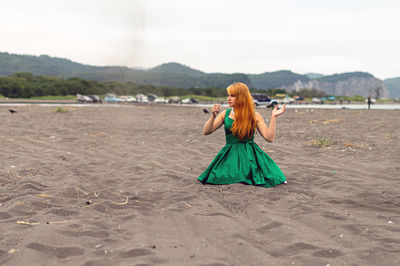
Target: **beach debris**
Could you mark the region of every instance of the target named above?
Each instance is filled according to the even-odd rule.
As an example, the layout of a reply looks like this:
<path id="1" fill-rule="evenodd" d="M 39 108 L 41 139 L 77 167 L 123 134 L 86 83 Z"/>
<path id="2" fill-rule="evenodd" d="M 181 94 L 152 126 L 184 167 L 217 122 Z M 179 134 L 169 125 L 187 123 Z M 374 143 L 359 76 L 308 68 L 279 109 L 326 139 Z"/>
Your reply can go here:
<path id="1" fill-rule="evenodd" d="M 37 194 L 38 197 L 51 198 L 53 197 L 51 195 L 43 194 Z"/>
<path id="2" fill-rule="evenodd" d="M 10 254 L 12 254 L 16 252 L 18 251 L 15 249 L 11 249 L 7 252 Z"/>
<path id="3" fill-rule="evenodd" d="M 79 192 L 81 192 L 87 196 L 89 195 L 89 193 L 85 191 L 84 191 L 78 187 L 76 187 L 76 190 L 78 198 L 79 198 Z"/>
<path id="4" fill-rule="evenodd" d="M 125 201 L 121 203 L 117 202 L 111 201 L 110 202 L 117 205 L 123 205 L 128 204 L 128 196 Z"/>
<path id="5" fill-rule="evenodd" d="M 193 206 L 192 205 L 188 203 L 185 203 L 184 205 L 189 208 Z"/>
<path id="6" fill-rule="evenodd" d="M 340 119 L 330 119 L 332 120 L 327 120 L 321 123 L 323 123 L 323 124 L 338 123 L 340 122 Z"/>
<path id="7" fill-rule="evenodd" d="M 22 201 L 17 201 L 15 204 L 15 206 L 19 206 L 24 204 L 26 202 Z"/>
<path id="8" fill-rule="evenodd" d="M 204 108 L 203 111 L 205 113 L 209 113 L 209 111 L 208 110 Z"/>
<path id="9" fill-rule="evenodd" d="M 110 200 L 103 200 L 99 202 L 93 203 L 92 200 L 89 199 L 85 201 L 86 206 L 85 207 L 93 206 L 104 202 L 107 201 L 108 201 L 116 205 L 120 205 L 119 206 L 128 204 L 129 202 L 129 200 L 127 196 L 125 200 L 126 201 L 121 202 L 117 202 Z M 79 191 L 87 196 L 89 196 L 93 193 L 92 192 L 87 192 L 78 187 L 76 187 L 77 198 L 78 197 L 79 199 Z M 93 192 L 94 197 L 99 198 L 100 198 L 100 193 L 94 192 Z M 122 193 L 123 192 L 120 188 L 120 192 Z"/>
<path id="10" fill-rule="evenodd" d="M 10 168 L 15 168 L 17 166 L 12 166 L 14 165 L 10 166 Z"/>
<path id="11" fill-rule="evenodd" d="M 17 224 L 26 225 L 31 225 L 31 226 L 35 225 L 39 225 L 41 223 L 36 222 L 22 221 L 17 221 Z"/>
<path id="12" fill-rule="evenodd" d="M 100 204 L 104 202 L 105 202 L 105 200 L 98 202 L 92 204 L 92 200 L 91 202 L 90 200 L 85 203 L 88 205 L 84 207 L 89 207 L 94 206 L 98 204 Z M 90 203 L 87 203 L 88 202 Z"/>
<path id="13" fill-rule="evenodd" d="M 99 248 L 103 245 L 99 244 L 95 246 L 95 248 Z"/>
<path id="14" fill-rule="evenodd" d="M 67 223 L 72 221 L 70 220 L 65 220 L 61 221 L 57 221 L 51 222 L 53 221 L 48 221 L 47 224 L 62 224 Z"/>
<path id="15" fill-rule="evenodd" d="M 17 111 L 13 109 L 9 109 L 9 112 L 13 114 L 16 113 L 17 113 Z"/>
<path id="16" fill-rule="evenodd" d="M 218 192 L 226 194 L 229 194 L 230 192 L 225 191 L 221 189 L 219 189 Z"/>
<path id="17" fill-rule="evenodd" d="M 389 220 L 388 223 L 389 224 L 394 224 L 394 222 Z"/>
<path id="18" fill-rule="evenodd" d="M 154 249 L 157 247 L 153 244 L 151 247 Z"/>

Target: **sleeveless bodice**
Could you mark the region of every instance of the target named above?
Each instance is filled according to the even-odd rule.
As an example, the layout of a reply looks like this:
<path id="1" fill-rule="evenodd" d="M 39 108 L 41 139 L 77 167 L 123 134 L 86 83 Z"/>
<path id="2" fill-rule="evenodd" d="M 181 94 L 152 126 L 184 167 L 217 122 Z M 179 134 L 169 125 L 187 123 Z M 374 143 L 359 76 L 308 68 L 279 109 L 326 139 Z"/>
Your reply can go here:
<path id="1" fill-rule="evenodd" d="M 254 141 L 254 133 L 253 136 L 249 139 L 243 139 L 241 142 L 237 137 L 232 134 L 231 130 L 230 130 L 234 121 L 233 119 L 229 118 L 229 115 L 232 109 L 227 109 L 226 112 L 224 120 L 224 124 L 226 140 L 226 144 L 251 143 L 255 142 Z"/>
<path id="2" fill-rule="evenodd" d="M 242 182 L 247 184 L 251 184 L 266 187 L 271 187 L 283 183 L 286 179 L 281 170 L 271 158 L 262 150 L 258 146 L 254 141 L 254 135 L 249 139 L 240 140 L 232 134 L 231 129 L 234 120 L 228 117 L 232 109 L 227 109 L 224 119 L 224 124 L 226 139 L 226 144 L 220 151 L 205 171 L 197 178 L 204 184 L 208 183 L 213 184 L 229 184 Z"/>

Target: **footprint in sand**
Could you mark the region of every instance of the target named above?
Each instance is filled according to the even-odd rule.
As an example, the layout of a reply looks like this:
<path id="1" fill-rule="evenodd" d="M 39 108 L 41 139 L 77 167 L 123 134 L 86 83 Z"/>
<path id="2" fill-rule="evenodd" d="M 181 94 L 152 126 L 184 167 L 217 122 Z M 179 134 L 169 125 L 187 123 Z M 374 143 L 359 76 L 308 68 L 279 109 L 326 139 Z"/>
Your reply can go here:
<path id="1" fill-rule="evenodd" d="M 273 222 L 265 226 L 261 227 L 255 230 L 258 231 L 256 232 L 264 233 L 268 231 L 269 230 L 277 228 L 283 225 L 282 223 L 278 222 Z"/>
<path id="2" fill-rule="evenodd" d="M 153 254 L 153 253 L 145 249 L 142 249 L 138 248 L 136 249 L 132 249 L 128 251 L 120 253 L 120 257 L 125 258 L 136 257 L 140 256 L 149 255 Z"/>
<path id="3" fill-rule="evenodd" d="M 49 257 L 54 257 L 61 258 L 61 259 L 73 256 L 76 256 L 84 254 L 84 250 L 80 248 L 74 247 L 55 247 L 49 246 L 34 242 L 27 245 L 26 247 L 37 251 L 40 252 Z"/>
<path id="4" fill-rule="evenodd" d="M 327 249 L 323 250 L 317 251 L 311 254 L 315 257 L 331 258 L 335 258 L 344 255 L 341 251 L 333 249 Z"/>
<path id="5" fill-rule="evenodd" d="M 0 212 L 0 220 L 6 220 L 12 217 L 12 215 L 8 214 L 10 213 L 4 212 Z"/>

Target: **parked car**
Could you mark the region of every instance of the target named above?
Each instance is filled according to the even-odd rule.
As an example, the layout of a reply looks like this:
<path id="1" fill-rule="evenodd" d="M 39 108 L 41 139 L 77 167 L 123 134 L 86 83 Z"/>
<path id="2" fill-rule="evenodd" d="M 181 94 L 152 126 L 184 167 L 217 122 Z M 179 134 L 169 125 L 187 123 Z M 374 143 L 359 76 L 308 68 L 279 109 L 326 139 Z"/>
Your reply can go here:
<path id="1" fill-rule="evenodd" d="M 105 102 L 108 103 L 120 103 L 121 101 L 121 99 L 120 99 L 114 94 L 109 93 L 108 95 L 107 93 L 104 99 Z"/>
<path id="2" fill-rule="evenodd" d="M 158 98 L 154 99 L 154 103 L 166 103 L 167 101 L 167 100 L 161 97 L 156 97 Z"/>
<path id="3" fill-rule="evenodd" d="M 255 94 L 251 94 L 253 99 L 253 103 L 257 106 L 275 107 L 278 103 L 278 102 L 276 99 L 272 99 L 266 95 L 257 93 L 253 93 Z"/>
<path id="4" fill-rule="evenodd" d="M 181 101 L 179 97 L 172 97 L 168 99 L 168 103 L 180 103 Z"/>
<path id="5" fill-rule="evenodd" d="M 148 101 L 152 102 L 156 101 L 154 100 L 158 98 L 158 96 L 156 95 L 151 93 L 150 92 L 147 96 Z"/>
<path id="6" fill-rule="evenodd" d="M 102 103 L 102 99 L 97 95 L 88 95 L 88 98 L 89 96 L 92 100 L 92 102 Z"/>
<path id="7" fill-rule="evenodd" d="M 148 103 L 149 101 L 148 97 L 142 94 L 137 94 L 136 97 L 136 102 L 143 103 Z"/>
<path id="8" fill-rule="evenodd" d="M 90 97 L 86 95 L 76 94 L 77 98 L 77 101 L 80 103 L 86 103 L 93 102 L 93 99 Z"/>
<path id="9" fill-rule="evenodd" d="M 122 101 L 120 102 L 129 102 L 127 103 L 132 102 L 136 102 L 136 98 L 132 96 L 121 96 L 118 98 Z"/>
<path id="10" fill-rule="evenodd" d="M 315 97 L 313 98 L 312 99 L 312 103 L 322 104 L 320 103 L 322 103 L 321 99 Z"/>
<path id="11" fill-rule="evenodd" d="M 291 104 L 295 102 L 296 101 L 292 98 L 288 96 L 286 96 L 286 97 L 278 101 L 282 104 Z"/>
<path id="12" fill-rule="evenodd" d="M 304 101 L 304 97 L 302 96 L 295 96 L 295 101 Z"/>
<path id="13" fill-rule="evenodd" d="M 187 98 L 182 100 L 181 102 L 187 104 L 199 103 L 200 102 L 196 99 L 192 97 L 191 98 Z"/>

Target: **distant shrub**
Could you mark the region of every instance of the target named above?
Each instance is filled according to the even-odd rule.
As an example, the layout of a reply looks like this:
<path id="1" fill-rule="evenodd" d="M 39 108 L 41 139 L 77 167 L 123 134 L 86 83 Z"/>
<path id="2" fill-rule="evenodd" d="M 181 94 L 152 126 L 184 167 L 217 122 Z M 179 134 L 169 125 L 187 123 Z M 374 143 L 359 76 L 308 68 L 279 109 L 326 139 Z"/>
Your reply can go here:
<path id="1" fill-rule="evenodd" d="M 65 113 L 68 112 L 68 109 L 65 109 L 61 107 L 58 107 L 55 112 L 61 113 Z"/>

